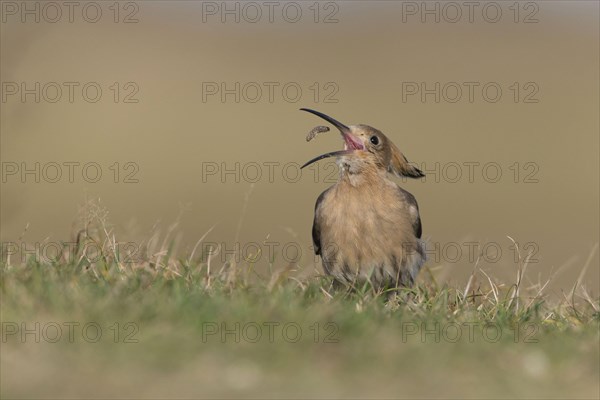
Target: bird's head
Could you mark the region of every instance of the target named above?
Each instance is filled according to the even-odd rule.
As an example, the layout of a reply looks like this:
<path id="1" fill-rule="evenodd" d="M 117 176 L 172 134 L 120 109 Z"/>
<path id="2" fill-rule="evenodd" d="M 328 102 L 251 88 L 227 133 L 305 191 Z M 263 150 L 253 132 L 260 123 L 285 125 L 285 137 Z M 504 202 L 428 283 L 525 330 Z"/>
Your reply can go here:
<path id="1" fill-rule="evenodd" d="M 422 171 L 410 164 L 405 157 L 389 138 L 380 131 L 370 126 L 361 124 L 348 126 L 324 114 L 314 110 L 303 108 L 301 110 L 317 115 L 335 126 L 340 132 L 344 141 L 344 150 L 324 154 L 313 159 L 304 164 L 303 168 L 317 161 L 328 157 L 339 156 L 343 168 L 347 168 L 350 173 L 361 173 L 365 168 L 374 167 L 401 176 L 416 178 L 424 176 Z"/>

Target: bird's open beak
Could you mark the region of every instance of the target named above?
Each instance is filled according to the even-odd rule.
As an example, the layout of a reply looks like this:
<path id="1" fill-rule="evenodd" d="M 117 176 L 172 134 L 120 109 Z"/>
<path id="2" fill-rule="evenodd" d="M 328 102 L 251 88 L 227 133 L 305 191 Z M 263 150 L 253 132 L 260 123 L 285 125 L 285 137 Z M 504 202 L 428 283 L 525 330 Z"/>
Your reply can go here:
<path id="1" fill-rule="evenodd" d="M 308 112 L 318 116 L 327 121 L 337 128 L 340 132 L 343 138 L 345 145 L 343 150 L 326 153 L 310 160 L 301 167 L 301 169 L 315 162 L 325 158 L 337 156 L 347 155 L 352 153 L 356 150 L 364 150 L 364 145 L 360 140 L 353 135 L 349 127 L 329 116 L 320 112 L 311 109 L 301 108 L 300 110 Z"/>

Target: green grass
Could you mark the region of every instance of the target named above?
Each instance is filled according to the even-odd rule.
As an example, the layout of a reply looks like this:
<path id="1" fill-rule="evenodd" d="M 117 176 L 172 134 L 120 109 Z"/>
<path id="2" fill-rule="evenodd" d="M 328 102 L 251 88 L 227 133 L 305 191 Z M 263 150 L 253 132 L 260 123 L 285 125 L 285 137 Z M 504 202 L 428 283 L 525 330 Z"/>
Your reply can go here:
<path id="1" fill-rule="evenodd" d="M 519 277 L 514 285 L 500 285 L 490 277 L 487 286 L 466 282 L 462 289 L 437 284 L 433 278 L 423 279 L 416 288 L 402 290 L 398 295 L 375 293 L 368 288 L 332 292 L 329 279 L 322 277 L 297 279 L 291 271 L 274 266 L 271 275 L 255 275 L 252 263 L 217 265 L 193 261 L 196 257 L 177 258 L 168 245 L 146 247 L 147 257 L 134 263 L 123 261 L 125 256 L 114 250 L 114 236 L 101 224 L 81 237 L 80 244 L 93 241 L 102 247 L 102 256 L 94 263 L 87 262 L 80 245 L 54 262 L 33 257 L 21 263 L 4 259 L 0 269 L 2 325 L 1 398 L 47 398 L 51 397 L 132 398 L 240 397 L 415 398 L 599 398 L 599 303 L 578 286 L 560 300 L 546 300 L 542 284 L 531 288 L 520 287 L 527 261 L 519 263 Z M 39 344 L 32 332 L 22 338 L 22 323 L 39 334 Z M 68 323 L 75 323 L 73 340 L 68 339 Z M 59 341 L 52 343 L 58 326 L 63 330 Z M 97 325 L 103 334 L 93 343 Z M 83 326 L 90 323 L 87 332 L 83 335 Z M 263 336 L 257 338 L 258 326 Z"/>

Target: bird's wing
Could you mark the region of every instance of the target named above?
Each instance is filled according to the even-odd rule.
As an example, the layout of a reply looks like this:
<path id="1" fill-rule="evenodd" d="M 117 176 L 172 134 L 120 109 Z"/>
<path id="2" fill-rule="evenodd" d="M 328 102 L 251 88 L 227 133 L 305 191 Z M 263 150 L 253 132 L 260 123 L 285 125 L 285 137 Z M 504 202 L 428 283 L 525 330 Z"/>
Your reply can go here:
<path id="1" fill-rule="evenodd" d="M 409 213 L 411 217 L 411 221 L 414 233 L 416 237 L 420 239 L 422 235 L 422 226 L 420 217 L 418 204 L 414 196 L 409 192 L 405 190 L 398 186 L 399 192 L 403 199 L 406 203 L 408 207 Z"/>
<path id="2" fill-rule="evenodd" d="M 326 194 L 331 188 L 329 188 L 322 193 L 318 198 L 315 205 L 313 225 L 312 228 L 312 235 L 314 250 L 316 255 L 321 255 L 321 238 L 319 220 L 320 220 L 319 215 L 319 209 L 322 202 Z"/>

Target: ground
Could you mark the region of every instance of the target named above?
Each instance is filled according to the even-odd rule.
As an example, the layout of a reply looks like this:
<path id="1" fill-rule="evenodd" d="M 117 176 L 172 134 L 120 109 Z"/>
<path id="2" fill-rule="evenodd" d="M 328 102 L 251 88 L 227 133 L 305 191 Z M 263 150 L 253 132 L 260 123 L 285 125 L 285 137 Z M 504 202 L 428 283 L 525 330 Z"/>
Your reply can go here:
<path id="1" fill-rule="evenodd" d="M 295 278 L 293 271 L 274 267 L 272 274 L 257 276 L 249 263 L 214 265 L 189 258 L 177 258 L 167 249 L 138 262 L 125 262 L 104 237 L 101 256 L 90 263 L 77 248 L 53 261 L 32 257 L 20 263 L 4 259 L 1 267 L 2 323 L 1 398 L 194 398 L 198 397 L 315 398 L 599 398 L 599 302 L 579 286 L 565 292 L 563 299 L 546 299 L 542 286 L 529 288 L 483 279 L 473 279 L 460 288 L 437 284 L 433 277 L 396 294 L 374 292 L 368 287 L 333 291 L 327 277 Z M 523 273 L 527 264 L 518 266 Z"/>

